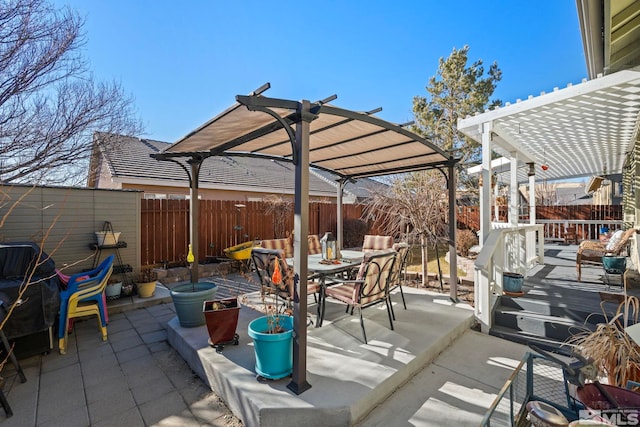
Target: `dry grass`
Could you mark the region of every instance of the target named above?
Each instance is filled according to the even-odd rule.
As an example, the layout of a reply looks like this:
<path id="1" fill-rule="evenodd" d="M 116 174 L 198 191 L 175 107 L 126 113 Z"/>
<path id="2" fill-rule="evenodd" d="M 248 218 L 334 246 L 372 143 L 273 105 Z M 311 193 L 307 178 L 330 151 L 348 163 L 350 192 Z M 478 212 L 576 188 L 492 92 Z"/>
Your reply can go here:
<path id="1" fill-rule="evenodd" d="M 628 380 L 640 381 L 640 347 L 625 333 L 624 326 L 626 322 L 624 318 L 625 312 L 633 313 L 631 324 L 638 322 L 638 311 L 640 307 L 640 300 L 632 295 L 619 305 L 615 316 L 606 323 L 599 324 L 594 332 L 588 331 L 575 335 L 571 338 L 570 343 L 576 345 L 579 352 L 586 358 L 590 358 L 596 362 L 601 375 L 607 376 L 609 384 L 625 388 Z M 606 317 L 606 312 L 603 307 L 603 312 Z"/>
<path id="2" fill-rule="evenodd" d="M 427 269 L 429 280 L 426 287 L 422 285 L 421 280 L 416 279 L 408 280 L 408 286 L 419 287 L 434 292 L 441 293 L 444 295 L 448 295 L 450 291 L 450 287 L 445 278 L 441 284 L 438 275 L 438 263 L 435 249 L 430 248 L 428 254 L 429 259 Z M 472 306 L 474 305 L 474 287 L 473 282 L 467 275 L 466 271 L 458 268 L 458 277 L 467 279 L 458 285 L 457 293 L 459 300 L 467 303 Z M 419 245 L 414 245 L 411 249 L 408 260 L 408 265 L 407 270 L 410 272 L 421 272 L 421 255 Z M 448 248 L 445 245 L 438 248 L 438 253 L 440 260 L 440 267 L 444 276 L 448 276 L 450 265 L 445 259 L 446 252 Z"/>

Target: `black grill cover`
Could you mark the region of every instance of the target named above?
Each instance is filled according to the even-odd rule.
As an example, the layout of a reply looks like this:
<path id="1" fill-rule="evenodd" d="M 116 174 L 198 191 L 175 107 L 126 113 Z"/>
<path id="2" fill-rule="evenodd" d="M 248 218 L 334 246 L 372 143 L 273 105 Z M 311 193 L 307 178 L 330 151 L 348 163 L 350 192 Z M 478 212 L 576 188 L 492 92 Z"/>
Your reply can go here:
<path id="1" fill-rule="evenodd" d="M 59 280 L 55 270 L 55 263 L 44 251 L 38 259 L 41 250 L 37 244 L 30 242 L 24 243 L 8 243 L 0 244 L 0 298 L 3 302 L 5 310 L 0 310 L 0 318 L 4 317 L 11 305 L 17 302 L 15 307 L 3 329 L 7 338 L 12 339 L 40 332 L 54 325 L 59 309 L 60 302 L 59 289 Z M 40 263 L 29 281 L 29 275 L 39 258 Z M 19 297 L 20 288 L 28 282 L 27 290 Z"/>

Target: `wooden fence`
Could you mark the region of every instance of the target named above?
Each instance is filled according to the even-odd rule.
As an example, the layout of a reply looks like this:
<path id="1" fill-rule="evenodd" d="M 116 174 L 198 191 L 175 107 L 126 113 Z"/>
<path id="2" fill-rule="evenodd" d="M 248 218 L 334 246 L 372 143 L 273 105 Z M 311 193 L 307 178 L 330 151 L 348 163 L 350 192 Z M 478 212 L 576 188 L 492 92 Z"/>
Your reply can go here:
<path id="1" fill-rule="evenodd" d="M 200 200 L 200 209 L 199 252 L 201 261 L 207 258 L 224 257 L 223 249 L 245 241 L 286 237 L 286 233 L 293 230 L 293 212 L 285 218 L 281 228 L 285 233 L 277 231 L 275 218 L 266 212 L 264 202 L 246 202 L 219 200 Z M 185 261 L 189 239 L 189 200 L 156 200 L 148 199 L 141 201 L 141 257 L 140 264 L 144 266 L 180 263 Z M 602 206 L 580 205 L 578 206 L 538 206 L 536 210 L 538 220 L 622 220 L 622 206 Z M 309 234 L 322 234 L 328 230 L 336 235 L 337 213 L 336 204 L 312 202 L 309 205 Z M 475 206 L 464 206 L 459 209 L 457 216 L 458 228 L 479 230 L 479 208 Z M 345 224 L 345 241 L 349 232 L 349 220 L 362 219 L 363 205 L 343 205 L 343 220 Z M 370 222 L 365 222 L 366 230 L 360 230 L 359 234 L 379 234 L 381 228 Z M 499 211 L 500 221 L 506 221 L 508 207 L 501 207 Z M 351 242 L 345 242 L 345 246 L 350 246 Z M 357 233 L 353 239 L 359 238 Z"/>
<path id="2" fill-rule="evenodd" d="M 621 221 L 623 217 L 622 205 L 567 205 L 565 206 L 536 206 L 536 220 L 575 220 L 606 221 L 613 220 Z M 457 216 L 458 228 L 469 229 L 476 231 L 480 229 L 480 211 L 478 206 L 463 206 L 459 208 Z M 508 206 L 499 206 L 498 222 L 506 222 L 508 217 Z M 521 221 L 528 218 L 528 211 L 521 213 Z"/>
<path id="3" fill-rule="evenodd" d="M 276 231 L 274 216 L 265 212 L 265 204 L 261 202 L 246 202 L 218 200 L 200 200 L 199 233 L 199 252 L 201 260 L 211 257 L 224 257 L 223 249 L 245 241 L 287 237 Z M 169 263 L 179 263 L 185 261 L 189 239 L 189 200 L 162 200 L 146 199 L 141 202 L 141 265 L 159 265 Z M 309 206 L 309 234 L 319 234 L 330 231 L 336 235 L 337 213 L 336 204 L 311 202 Z M 343 220 L 361 218 L 363 206 L 359 205 L 343 205 Z M 290 213 L 281 228 L 290 233 L 293 229 L 293 212 Z M 374 234 L 378 228 L 369 224 L 368 230 Z"/>

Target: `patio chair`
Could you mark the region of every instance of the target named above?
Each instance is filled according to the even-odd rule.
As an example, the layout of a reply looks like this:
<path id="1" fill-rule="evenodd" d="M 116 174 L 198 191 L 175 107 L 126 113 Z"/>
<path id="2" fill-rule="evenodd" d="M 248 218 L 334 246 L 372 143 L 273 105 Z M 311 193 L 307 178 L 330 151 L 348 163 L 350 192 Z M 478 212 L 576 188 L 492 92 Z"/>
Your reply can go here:
<path id="1" fill-rule="evenodd" d="M 267 249 L 274 249 L 283 250 L 285 258 L 289 258 L 293 257 L 294 250 L 293 249 L 292 238 L 281 238 L 279 239 L 266 239 L 261 241 L 260 244 L 261 247 Z"/>
<path id="2" fill-rule="evenodd" d="M 346 313 L 351 307 L 351 314 L 354 308 L 358 309 L 361 327 L 365 344 L 368 343 L 362 313 L 363 309 L 385 301 L 391 330 L 393 330 L 393 321 L 394 315 L 389 292 L 389 281 L 397 255 L 396 251 L 392 249 L 387 250 L 366 253 L 355 280 L 342 280 L 338 278 L 332 279 L 335 284 L 326 288 L 324 292 L 324 298 L 330 297 L 347 304 Z M 322 305 L 326 305 L 326 301 L 322 301 Z M 324 309 L 321 314 L 324 316 Z"/>
<path id="3" fill-rule="evenodd" d="M 564 243 L 568 245 L 569 244 L 573 243 L 574 244 L 578 244 L 578 240 L 577 229 L 576 225 L 570 225 L 566 227 L 565 226 L 565 230 L 563 238 L 564 238 Z"/>
<path id="4" fill-rule="evenodd" d="M 255 270 L 261 285 L 261 295 L 264 297 L 270 295 L 275 295 L 277 307 L 279 298 L 283 299 L 283 307 L 281 307 L 281 312 L 290 309 L 294 300 L 295 290 L 295 285 L 293 279 L 293 272 L 286 263 L 283 250 L 279 249 L 254 248 L 251 255 Z M 314 281 L 307 281 L 307 295 L 313 294 L 317 303 L 316 294 L 320 292 L 320 284 Z M 276 261 L 278 261 L 282 277 L 281 283 L 277 284 L 272 281 Z"/>
<path id="5" fill-rule="evenodd" d="M 392 248 L 393 244 L 393 236 L 373 235 L 365 235 L 362 248 L 362 252 L 388 249 Z"/>
<path id="6" fill-rule="evenodd" d="M 631 237 L 639 231 L 635 228 L 631 228 L 625 231 L 619 230 L 605 243 L 598 241 L 586 240 L 581 242 L 578 248 L 576 259 L 577 280 L 581 282 L 581 269 L 583 264 L 602 265 L 602 257 L 605 255 L 620 255 L 628 252 L 627 246 Z"/>
<path id="7" fill-rule="evenodd" d="M 404 242 L 400 243 L 395 243 L 392 248 L 397 252 L 396 259 L 392 271 L 389 283 L 389 292 L 399 287 L 404 308 L 406 311 L 406 304 L 402 287 L 402 283 L 406 281 L 406 268 L 409 250 L 410 247 L 408 243 Z"/>
<path id="8" fill-rule="evenodd" d="M 103 301 L 102 295 L 104 291 L 113 270 L 114 255 L 110 255 L 93 270 L 77 274 L 70 277 L 67 289 L 60 292 L 59 342 L 59 350 L 61 354 L 66 354 L 67 340 L 69 328 L 69 321 L 74 318 L 95 315 L 97 316 L 98 325 L 102 335 L 102 340 L 106 342 L 107 336 L 107 326 L 106 317 L 102 314 L 104 309 L 101 305 Z"/>

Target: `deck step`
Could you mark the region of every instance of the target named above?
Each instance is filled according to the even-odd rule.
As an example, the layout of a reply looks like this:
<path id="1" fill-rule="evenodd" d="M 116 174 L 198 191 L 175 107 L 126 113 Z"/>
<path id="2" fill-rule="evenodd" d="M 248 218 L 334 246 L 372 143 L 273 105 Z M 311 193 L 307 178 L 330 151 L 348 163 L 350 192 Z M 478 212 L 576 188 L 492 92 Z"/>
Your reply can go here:
<path id="1" fill-rule="evenodd" d="M 595 327 L 592 323 L 565 317 L 545 315 L 527 311 L 506 307 L 499 307 L 494 314 L 494 324 L 512 329 L 516 331 L 523 331 L 539 337 L 563 341 L 575 334 L 583 331 L 587 328 L 594 331 Z"/>
<path id="2" fill-rule="evenodd" d="M 489 334 L 509 341 L 525 345 L 533 344 L 538 347 L 544 350 L 553 350 L 561 346 L 566 346 L 565 341 L 543 337 L 523 331 L 519 331 L 506 327 L 494 325 L 490 330 Z"/>
<path id="3" fill-rule="evenodd" d="M 607 321 L 600 307 L 569 306 L 561 301 L 553 301 L 536 299 L 524 297 L 513 298 L 508 296 L 502 296 L 496 310 L 516 310 L 548 316 L 557 317 L 564 319 L 570 319 L 580 323 L 587 321 L 593 324 L 602 323 L 606 323 Z M 615 309 L 608 314 L 610 319 Z"/>

